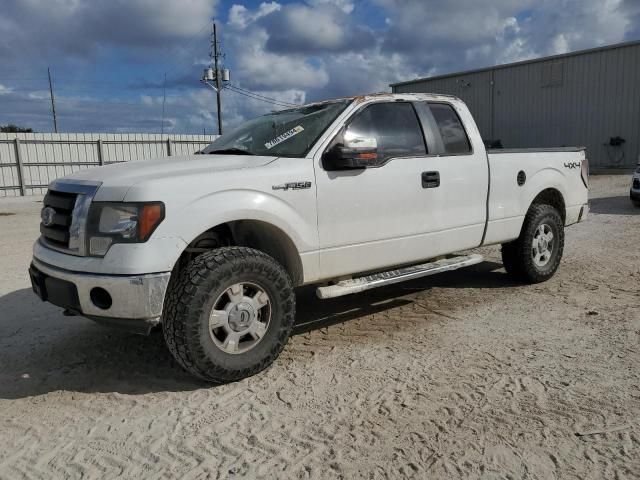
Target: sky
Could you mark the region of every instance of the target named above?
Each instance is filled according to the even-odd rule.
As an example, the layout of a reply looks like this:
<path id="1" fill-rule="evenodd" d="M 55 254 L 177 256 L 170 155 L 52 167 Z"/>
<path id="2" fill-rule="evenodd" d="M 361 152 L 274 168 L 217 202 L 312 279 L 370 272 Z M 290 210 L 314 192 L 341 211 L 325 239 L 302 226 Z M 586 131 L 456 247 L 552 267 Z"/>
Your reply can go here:
<path id="1" fill-rule="evenodd" d="M 224 66 L 231 71 L 231 87 L 222 91 L 223 126 L 231 128 L 252 117 L 295 104 L 348 95 L 388 91 L 390 83 L 640 39 L 640 0 L 286 0 L 266 2 L 241 0 L 0 0 L 0 125 L 12 123 L 41 132 L 53 131 L 46 67 L 51 67 L 59 132 L 216 133 L 215 92 L 198 81 L 209 64 L 211 21 L 217 21 Z M 237 90 L 258 94 L 260 98 L 245 96 Z"/>

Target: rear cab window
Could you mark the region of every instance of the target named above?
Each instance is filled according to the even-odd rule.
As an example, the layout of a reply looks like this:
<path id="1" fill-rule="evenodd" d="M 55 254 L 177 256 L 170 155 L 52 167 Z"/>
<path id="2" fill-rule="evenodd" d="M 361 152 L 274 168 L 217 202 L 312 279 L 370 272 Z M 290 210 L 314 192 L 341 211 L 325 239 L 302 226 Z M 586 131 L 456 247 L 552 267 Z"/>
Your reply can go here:
<path id="1" fill-rule="evenodd" d="M 472 152 L 470 141 L 461 120 L 452 105 L 446 103 L 428 102 L 429 108 L 434 118 L 437 129 L 442 141 L 443 155 L 455 155 L 468 154 Z"/>

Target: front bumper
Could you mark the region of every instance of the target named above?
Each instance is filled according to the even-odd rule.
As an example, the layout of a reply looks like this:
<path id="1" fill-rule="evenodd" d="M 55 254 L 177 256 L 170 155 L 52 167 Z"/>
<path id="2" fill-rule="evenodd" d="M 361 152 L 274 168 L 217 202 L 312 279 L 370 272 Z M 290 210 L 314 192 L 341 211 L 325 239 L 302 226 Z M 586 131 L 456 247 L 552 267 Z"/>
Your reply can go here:
<path id="1" fill-rule="evenodd" d="M 166 292 L 171 272 L 140 275 L 108 275 L 74 272 L 50 266 L 34 258 L 29 270 L 34 291 L 43 301 L 47 301 L 72 312 L 96 320 L 126 328 L 130 325 L 130 330 L 139 331 L 142 327 L 147 330 L 160 322 Z M 104 292 L 108 294 L 109 302 L 104 302 Z"/>

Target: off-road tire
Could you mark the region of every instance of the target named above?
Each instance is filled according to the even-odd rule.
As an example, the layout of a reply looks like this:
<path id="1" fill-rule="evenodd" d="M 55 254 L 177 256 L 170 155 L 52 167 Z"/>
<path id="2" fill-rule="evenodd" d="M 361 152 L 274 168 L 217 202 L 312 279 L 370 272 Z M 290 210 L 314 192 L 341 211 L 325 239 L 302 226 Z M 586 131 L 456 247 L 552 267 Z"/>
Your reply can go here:
<path id="1" fill-rule="evenodd" d="M 546 281 L 554 275 L 562 258 L 564 247 L 564 225 L 560 214 L 553 206 L 542 204 L 531 205 L 525 219 L 519 238 L 511 242 L 502 245 L 502 259 L 506 271 L 517 280 L 532 284 Z M 550 258 L 547 264 L 542 267 L 535 264 L 532 254 L 532 242 L 537 229 L 542 224 L 548 225 L 552 230 L 554 238 L 554 244 Z"/>
<path id="2" fill-rule="evenodd" d="M 224 247 L 199 255 L 178 273 L 177 277 L 170 282 L 164 310 L 163 325 L 164 338 L 169 349 L 176 360 L 186 371 L 204 380 L 217 384 L 233 382 L 255 374 L 268 367 L 279 355 L 288 341 L 295 319 L 295 296 L 291 280 L 284 268 L 272 258 L 264 253 L 253 249 L 241 247 Z M 233 354 L 227 353 L 217 347 L 211 338 L 209 330 L 209 315 L 217 297 L 232 284 L 245 281 L 258 283 L 264 288 L 271 301 L 271 317 L 268 328 L 260 342 L 252 349 L 244 353 Z"/>
<path id="3" fill-rule="evenodd" d="M 513 241 L 508 243 L 502 244 L 501 248 L 501 252 L 503 265 L 505 269 L 511 276 L 515 278 L 519 278 L 521 274 L 520 265 L 517 260 L 518 260 L 517 253 L 517 241 Z"/>

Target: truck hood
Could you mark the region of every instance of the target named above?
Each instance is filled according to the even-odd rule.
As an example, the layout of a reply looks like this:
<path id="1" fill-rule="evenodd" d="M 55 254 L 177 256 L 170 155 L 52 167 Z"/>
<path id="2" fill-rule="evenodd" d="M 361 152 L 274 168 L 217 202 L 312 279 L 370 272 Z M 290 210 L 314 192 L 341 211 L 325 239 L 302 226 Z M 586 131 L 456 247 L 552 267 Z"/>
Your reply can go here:
<path id="1" fill-rule="evenodd" d="M 187 155 L 128 162 L 84 170 L 65 176 L 61 180 L 70 181 L 78 180 L 100 182 L 101 185 L 94 199 L 101 201 L 120 201 L 124 199 L 128 190 L 135 185 L 148 181 L 167 178 L 175 178 L 191 176 L 209 175 L 225 171 L 260 167 L 273 161 L 278 157 L 264 156 L 238 155 Z"/>

